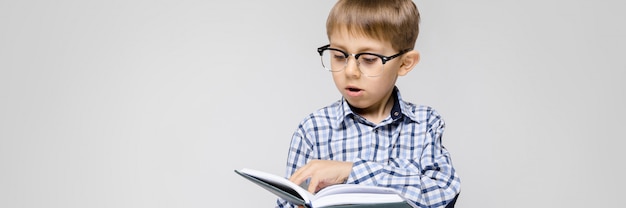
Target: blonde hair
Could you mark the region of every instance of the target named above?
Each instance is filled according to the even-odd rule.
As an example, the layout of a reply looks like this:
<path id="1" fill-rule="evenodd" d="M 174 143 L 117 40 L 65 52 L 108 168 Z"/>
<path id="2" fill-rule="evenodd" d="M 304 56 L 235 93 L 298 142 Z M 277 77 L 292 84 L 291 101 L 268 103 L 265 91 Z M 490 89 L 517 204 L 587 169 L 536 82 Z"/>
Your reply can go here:
<path id="1" fill-rule="evenodd" d="M 338 31 L 344 30 L 354 35 L 363 35 L 366 37 L 389 42 L 395 50 L 413 49 L 419 32 L 419 25 L 420 17 L 418 9 L 412 0 L 339 0 L 330 12 L 326 23 L 327 35 L 330 39 L 331 34 Z"/>

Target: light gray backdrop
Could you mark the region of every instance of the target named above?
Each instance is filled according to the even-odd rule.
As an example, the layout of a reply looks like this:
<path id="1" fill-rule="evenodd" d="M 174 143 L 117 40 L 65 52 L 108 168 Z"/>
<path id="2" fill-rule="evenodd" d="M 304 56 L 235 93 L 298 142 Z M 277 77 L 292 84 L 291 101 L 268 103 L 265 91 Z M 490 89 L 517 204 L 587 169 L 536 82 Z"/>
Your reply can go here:
<path id="1" fill-rule="evenodd" d="M 324 22 L 333 1 L 78 1 L 0 1 L 0 207 L 219 207 L 273 207 L 275 196 L 234 174 L 233 169 L 254 168 L 282 175 L 291 134 L 307 114 L 340 98 L 328 73 L 322 70 L 315 49 L 327 43 Z M 520 1 L 437 1 L 417 0 L 423 19 L 417 49 L 423 54 L 421 63 L 398 83 L 405 99 L 436 108 L 448 123 L 443 143 L 450 151 L 463 183 L 458 207 L 602 207 L 621 204 L 625 182 L 623 143 L 626 111 L 625 13 L 621 1 L 542 0 Z"/>

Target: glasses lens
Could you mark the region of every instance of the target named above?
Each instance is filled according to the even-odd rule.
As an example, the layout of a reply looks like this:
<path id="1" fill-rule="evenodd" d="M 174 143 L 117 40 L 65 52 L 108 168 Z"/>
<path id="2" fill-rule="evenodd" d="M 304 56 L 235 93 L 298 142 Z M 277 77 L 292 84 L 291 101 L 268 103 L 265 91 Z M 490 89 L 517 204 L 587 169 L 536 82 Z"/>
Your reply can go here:
<path id="1" fill-rule="evenodd" d="M 368 54 L 363 54 L 358 57 L 359 64 L 358 66 L 362 73 L 369 76 L 377 76 L 381 74 L 383 70 L 383 66 L 382 59 L 379 57 L 374 55 Z"/>
<path id="2" fill-rule="evenodd" d="M 335 50 L 325 50 L 323 53 L 321 58 L 323 67 L 327 70 L 335 72 L 343 70 L 345 68 L 347 59 L 343 53 Z"/>

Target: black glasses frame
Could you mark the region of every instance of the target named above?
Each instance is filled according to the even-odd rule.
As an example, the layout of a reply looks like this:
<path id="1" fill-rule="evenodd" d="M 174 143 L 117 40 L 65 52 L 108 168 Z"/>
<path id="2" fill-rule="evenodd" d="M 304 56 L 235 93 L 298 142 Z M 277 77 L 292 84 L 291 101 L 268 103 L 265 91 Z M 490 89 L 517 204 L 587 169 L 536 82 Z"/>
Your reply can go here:
<path id="1" fill-rule="evenodd" d="M 413 49 L 405 49 L 394 55 L 390 56 L 385 56 L 378 54 L 365 52 L 363 53 L 352 54 L 357 61 L 361 55 L 372 55 L 381 58 L 383 66 L 387 61 L 389 61 L 406 53 L 412 50 Z M 326 45 L 318 48 L 317 50 L 320 56 L 323 56 L 323 52 L 326 50 L 330 50 L 337 51 L 342 53 L 347 60 L 351 54 L 350 54 L 342 50 L 330 47 L 330 44 Z"/>

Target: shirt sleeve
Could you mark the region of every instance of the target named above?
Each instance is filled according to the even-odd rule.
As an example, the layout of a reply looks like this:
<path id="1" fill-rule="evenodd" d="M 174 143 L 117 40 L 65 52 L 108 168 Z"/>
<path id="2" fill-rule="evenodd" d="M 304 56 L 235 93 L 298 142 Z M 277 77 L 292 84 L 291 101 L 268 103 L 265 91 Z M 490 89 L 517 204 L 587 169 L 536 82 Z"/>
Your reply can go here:
<path id="1" fill-rule="evenodd" d="M 286 172 L 286 177 L 289 178 L 299 167 L 303 166 L 307 163 L 311 156 L 312 152 L 312 145 L 303 137 L 304 133 L 302 126 L 300 126 L 297 131 L 293 134 L 292 139 L 288 153 L 287 165 Z M 294 208 L 298 206 L 278 197 L 277 202 L 277 208 L 281 208 L 292 207 Z"/>
<path id="2" fill-rule="evenodd" d="M 405 158 L 399 157 L 391 158 L 385 163 L 362 160 L 354 162 L 352 171 L 346 183 L 364 184 L 389 187 L 393 188 L 401 192 L 404 197 L 412 201 L 417 205 L 421 207 L 442 207 L 451 202 L 460 191 L 460 180 L 455 171 L 452 165 L 450 156 L 448 152 L 442 145 L 441 140 L 444 129 L 444 122 L 440 118 L 432 122 L 423 139 L 411 138 L 417 140 L 423 145 L 415 145 L 418 147 L 413 150 L 410 148 L 401 148 L 405 151 L 412 151 L 415 158 Z"/>

